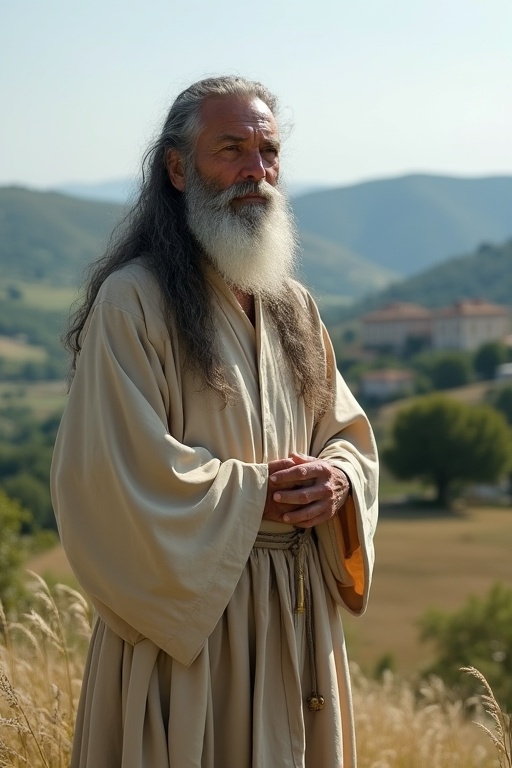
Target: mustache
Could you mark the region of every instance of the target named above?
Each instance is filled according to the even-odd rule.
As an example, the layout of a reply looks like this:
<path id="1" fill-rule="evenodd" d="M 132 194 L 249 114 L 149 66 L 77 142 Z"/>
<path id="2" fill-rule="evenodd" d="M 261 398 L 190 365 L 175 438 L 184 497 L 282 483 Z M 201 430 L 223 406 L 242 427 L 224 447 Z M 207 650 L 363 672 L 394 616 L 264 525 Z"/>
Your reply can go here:
<path id="1" fill-rule="evenodd" d="M 252 181 L 241 182 L 221 191 L 217 189 L 214 200 L 216 206 L 219 210 L 224 209 L 235 199 L 248 195 L 259 195 L 270 202 L 282 196 L 281 192 L 264 180 Z"/>

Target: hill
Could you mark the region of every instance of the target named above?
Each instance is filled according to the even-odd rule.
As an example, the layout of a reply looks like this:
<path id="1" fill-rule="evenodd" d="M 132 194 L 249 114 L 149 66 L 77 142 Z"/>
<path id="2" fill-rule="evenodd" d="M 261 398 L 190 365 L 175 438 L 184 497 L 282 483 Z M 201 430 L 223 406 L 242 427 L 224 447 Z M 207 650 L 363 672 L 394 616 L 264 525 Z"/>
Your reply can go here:
<path id="1" fill-rule="evenodd" d="M 96 183 L 71 182 L 54 188 L 51 191 L 74 197 L 96 201 L 111 202 L 121 205 L 128 203 L 137 186 L 137 179 L 125 178 L 119 178 Z"/>
<path id="2" fill-rule="evenodd" d="M 512 176 L 465 179 L 428 175 L 411 175 L 397 178 L 373 181 L 299 196 L 293 200 L 293 206 L 301 231 L 316 235 L 344 246 L 355 254 L 402 276 L 418 273 L 450 257 L 470 251 L 484 241 L 501 242 L 512 236 Z"/>
<path id="3" fill-rule="evenodd" d="M 300 233 L 302 254 L 300 268 L 301 277 L 317 296 L 330 297 L 344 300 L 348 303 L 365 295 L 369 292 L 378 291 L 398 280 L 398 276 L 390 271 L 378 266 L 355 254 L 345 247 L 306 232 Z"/>
<path id="4" fill-rule="evenodd" d="M 59 185 L 49 190 L 72 196 L 99 201 L 109 201 L 125 205 L 133 195 L 138 183 L 136 178 L 125 177 L 97 182 L 71 182 Z M 298 181 L 287 184 L 288 195 L 295 196 L 327 188 L 331 186 L 321 182 L 304 182 Z"/>
<path id="5" fill-rule="evenodd" d="M 83 267 L 101 252 L 112 229 L 122 214 L 122 206 L 109 203 L 81 200 L 56 193 L 31 191 L 20 187 L 0 187 L 0 265 L 3 279 L 44 282 L 56 285 L 76 285 L 80 280 Z"/>
<path id="6" fill-rule="evenodd" d="M 405 281 L 395 284 L 376 294 L 353 305 L 342 313 L 346 316 L 356 317 L 394 301 L 400 301 L 416 303 L 432 309 L 450 304 L 461 298 L 481 298 L 493 303 L 512 306 L 512 239 L 501 245 L 483 244 L 473 253 L 451 259 Z"/>

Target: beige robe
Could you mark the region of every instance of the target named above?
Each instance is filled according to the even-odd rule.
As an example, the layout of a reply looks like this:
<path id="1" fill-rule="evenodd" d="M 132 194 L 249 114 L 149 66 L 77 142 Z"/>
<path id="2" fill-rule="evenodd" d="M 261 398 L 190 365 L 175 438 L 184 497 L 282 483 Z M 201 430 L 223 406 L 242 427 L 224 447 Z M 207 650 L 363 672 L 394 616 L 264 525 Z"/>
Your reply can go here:
<path id="1" fill-rule="evenodd" d="M 312 413 L 297 396 L 274 329 L 257 299 L 254 328 L 229 289 L 213 271 L 208 272 L 223 354 L 241 395 L 227 408 L 186 369 L 177 336 L 168 333 L 162 317 L 158 287 L 146 267 L 132 263 L 104 282 L 85 330 L 82 350 L 57 439 L 52 468 L 52 494 L 62 541 L 74 571 L 97 611 L 76 726 L 72 768 L 345 768 L 355 765 L 351 695 L 339 604 L 358 614 L 365 610 L 373 563 L 372 539 L 376 522 L 376 450 L 368 422 L 335 368 L 332 349 L 311 299 L 297 284 L 297 300 L 314 319 L 335 390 L 335 405 L 315 427 Z M 307 584 L 311 595 L 318 690 L 326 698 L 323 711 L 310 712 L 305 702 L 311 691 L 311 665 L 303 615 L 294 614 L 294 559 L 290 551 L 252 548 L 259 530 L 290 531 L 290 526 L 262 522 L 269 460 L 287 457 L 293 451 L 323 457 L 344 469 L 352 483 L 353 497 L 335 520 L 319 526 L 307 545 Z"/>

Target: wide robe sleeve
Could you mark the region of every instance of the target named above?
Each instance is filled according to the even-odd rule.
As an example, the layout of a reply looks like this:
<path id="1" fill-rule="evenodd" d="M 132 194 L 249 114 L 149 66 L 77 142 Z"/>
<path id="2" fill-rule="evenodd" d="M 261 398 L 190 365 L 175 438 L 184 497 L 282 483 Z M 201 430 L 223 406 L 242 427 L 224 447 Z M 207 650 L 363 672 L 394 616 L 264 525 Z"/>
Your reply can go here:
<path id="1" fill-rule="evenodd" d="M 156 323 L 133 280 L 118 281 L 114 290 L 107 279 L 89 319 L 75 375 L 57 439 L 52 466 L 52 496 L 62 542 L 76 576 L 103 620 L 121 637 L 132 644 L 146 637 L 184 665 L 191 664 L 214 628 L 233 593 L 257 535 L 266 498 L 267 466 L 230 459 L 222 462 L 200 445 L 186 446 L 169 433 L 169 408 L 179 408 L 180 397 L 168 393 L 179 385 L 180 375 L 168 353 L 164 362 L 161 351 L 164 325 Z"/>
<path id="2" fill-rule="evenodd" d="M 326 353 L 327 374 L 330 379 L 333 393 L 332 406 L 324 415 L 315 428 L 312 441 L 311 454 L 330 462 L 344 471 L 351 482 L 351 492 L 343 508 L 329 521 L 316 526 L 320 557 L 326 582 L 334 598 L 355 615 L 361 615 L 366 610 L 374 565 L 374 546 L 373 541 L 378 515 L 378 462 L 377 449 L 372 429 L 364 412 L 357 402 L 337 369 L 334 352 L 326 330 L 322 325 L 323 342 Z"/>

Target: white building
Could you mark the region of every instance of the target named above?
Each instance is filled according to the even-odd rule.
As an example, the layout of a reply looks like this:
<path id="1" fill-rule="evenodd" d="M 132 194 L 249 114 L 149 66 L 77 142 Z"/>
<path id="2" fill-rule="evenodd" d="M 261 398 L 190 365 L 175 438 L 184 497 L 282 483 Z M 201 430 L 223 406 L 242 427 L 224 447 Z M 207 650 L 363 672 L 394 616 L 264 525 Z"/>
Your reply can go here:
<path id="1" fill-rule="evenodd" d="M 409 339 L 423 339 L 429 347 L 436 349 L 449 349 L 473 351 L 486 342 L 505 340 L 509 327 L 509 308 L 478 299 L 464 299 L 437 311 L 430 311 L 417 304 L 395 302 L 362 317 L 362 340 L 364 348 L 388 350 L 400 353 Z"/>
<path id="2" fill-rule="evenodd" d="M 459 301 L 434 313 L 432 319 L 432 348 L 437 349 L 455 349 L 471 351 L 475 350 L 485 343 L 503 339 L 507 333 L 509 322 L 509 310 L 505 307 L 477 299 Z"/>
<path id="3" fill-rule="evenodd" d="M 431 324 L 432 312 L 417 304 L 396 302 L 388 305 L 380 310 L 365 315 L 362 319 L 362 338 L 364 347 L 369 348 L 394 350 L 398 352 L 403 349 L 409 338 L 418 338 L 429 339 L 431 334 Z"/>

